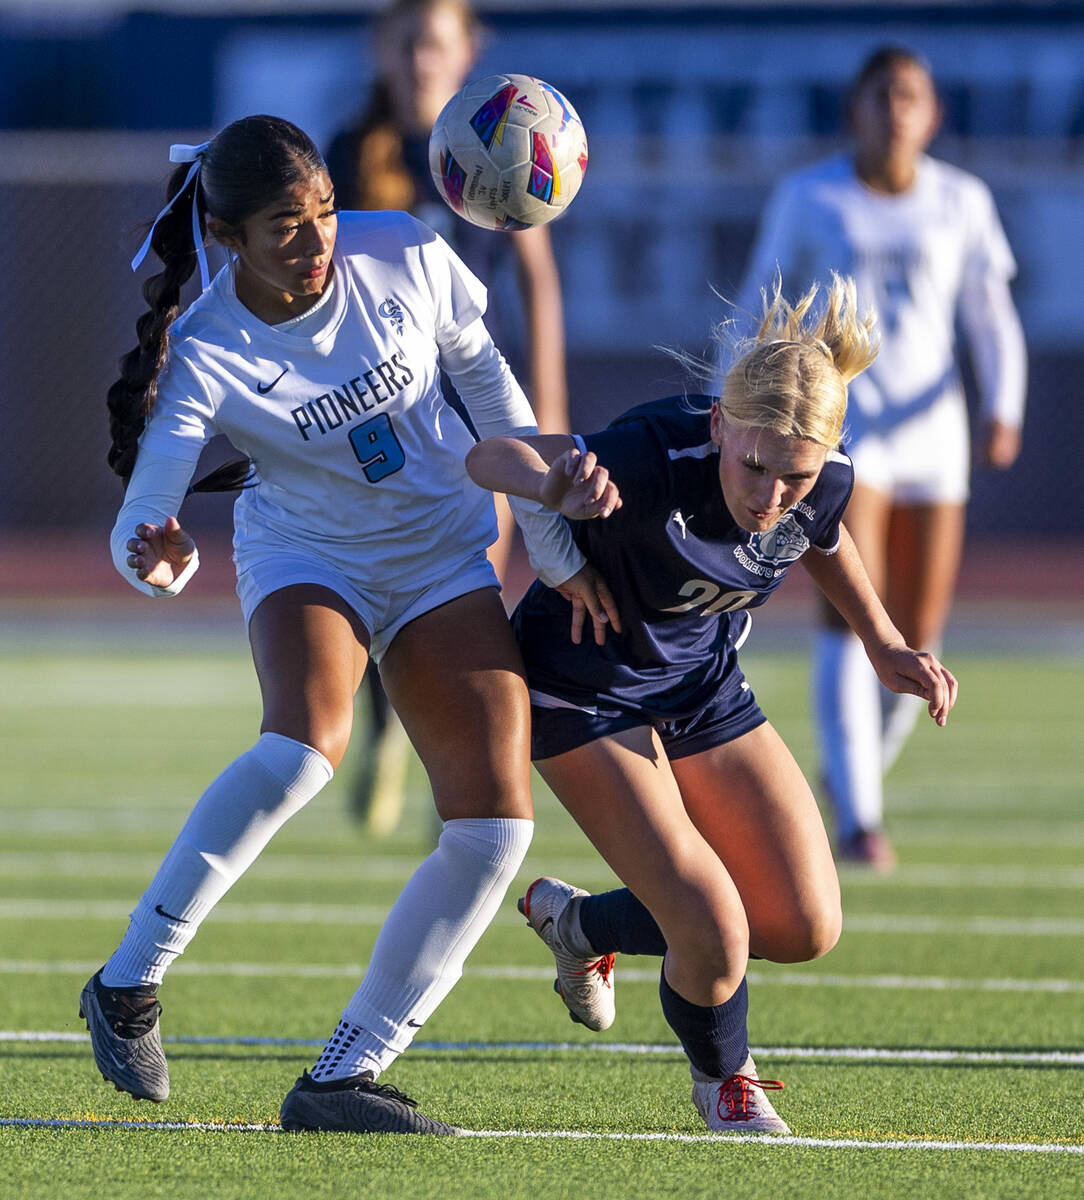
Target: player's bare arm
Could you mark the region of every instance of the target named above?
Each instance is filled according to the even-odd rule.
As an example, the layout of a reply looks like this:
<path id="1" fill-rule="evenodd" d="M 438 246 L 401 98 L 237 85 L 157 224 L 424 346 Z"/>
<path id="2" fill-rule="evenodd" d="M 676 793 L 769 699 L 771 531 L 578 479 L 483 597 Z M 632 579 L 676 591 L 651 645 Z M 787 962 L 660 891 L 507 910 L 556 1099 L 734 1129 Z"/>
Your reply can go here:
<path id="1" fill-rule="evenodd" d="M 845 527 L 841 525 L 839 547 L 834 555 L 804 554 L 801 560 L 810 576 L 859 638 L 881 682 L 892 691 L 920 696 L 927 701 L 930 716 L 940 726 L 944 726 L 958 694 L 958 682 L 931 652 L 909 648 L 899 631 L 891 621 L 866 572 L 853 541 Z"/>
<path id="2" fill-rule="evenodd" d="M 563 435 L 540 435 L 523 438 L 492 437 L 475 444 L 466 457 L 467 472 L 479 486 L 536 501 L 575 521 L 607 516 L 622 504 L 617 489 L 592 452 L 582 453 L 570 437 Z M 620 632 L 622 627 L 614 598 L 602 575 L 589 562 L 556 589 L 572 604 L 571 639 L 579 645 L 587 615 L 591 616 L 596 644 L 604 644 L 608 626 Z"/>
<path id="3" fill-rule="evenodd" d="M 562 435 L 540 435 L 528 438 L 490 438 L 476 444 L 467 455 L 466 464 L 472 479 L 482 487 L 536 501 L 572 520 L 582 520 L 608 516 L 622 504 L 618 490 L 592 452 L 582 453 L 570 438 Z"/>

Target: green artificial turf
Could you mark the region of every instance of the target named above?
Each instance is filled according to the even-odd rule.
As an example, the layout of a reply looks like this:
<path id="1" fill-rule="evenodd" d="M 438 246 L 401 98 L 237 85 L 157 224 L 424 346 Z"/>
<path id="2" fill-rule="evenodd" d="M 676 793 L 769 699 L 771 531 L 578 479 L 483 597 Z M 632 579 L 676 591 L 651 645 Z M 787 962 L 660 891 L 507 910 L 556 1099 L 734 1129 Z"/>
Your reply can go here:
<path id="1" fill-rule="evenodd" d="M 434 837 L 423 773 L 412 764 L 402 828 L 383 842 L 365 838 L 346 811 L 357 764 L 350 759 L 327 790 L 291 822 L 223 902 L 162 987 L 163 1031 L 168 1043 L 174 1094 L 165 1105 L 137 1104 L 99 1079 L 76 1015 L 79 988 L 117 943 L 129 911 L 202 787 L 254 738 L 259 718 L 253 674 L 243 643 L 227 635 L 210 644 L 182 631 L 166 651 L 104 639 L 25 642 L 10 631 L 0 637 L 0 751 L 0 1119 L 93 1121 L 93 1127 L 0 1126 L 0 1198 L 168 1197 L 178 1200 L 333 1197 L 560 1198 L 714 1197 L 747 1192 L 798 1197 L 1077 1197 L 1084 1193 L 1082 911 L 1084 831 L 1077 727 L 1084 691 L 1079 660 L 1011 655 L 954 657 L 962 696 L 946 730 L 922 724 L 888 782 L 889 827 L 902 862 L 893 877 L 843 869 L 845 932 L 837 949 L 816 964 L 750 964 L 750 1032 L 762 1075 L 786 1081 L 776 1105 L 805 1144 L 750 1144 L 707 1135 L 689 1099 L 688 1069 L 658 1008 L 656 959 L 618 959 L 618 1023 L 600 1036 L 572 1024 L 552 991 L 546 953 L 508 901 L 470 959 L 465 976 L 387 1077 L 432 1115 L 498 1136 L 452 1139 L 238 1132 L 229 1125 L 275 1123 L 282 1095 L 314 1057 L 361 973 L 384 913 Z M 535 840 L 516 887 L 549 872 L 598 891 L 615 880 L 540 783 Z M 764 708 L 814 779 L 803 658 L 748 652 L 747 673 Z M 129 1120 L 222 1124 L 213 1131 L 117 1128 Z M 919 1058 L 858 1058 L 859 1050 L 914 1051 Z M 973 1056 L 937 1060 L 939 1049 Z M 978 1148 L 992 1142 L 1036 1149 Z"/>

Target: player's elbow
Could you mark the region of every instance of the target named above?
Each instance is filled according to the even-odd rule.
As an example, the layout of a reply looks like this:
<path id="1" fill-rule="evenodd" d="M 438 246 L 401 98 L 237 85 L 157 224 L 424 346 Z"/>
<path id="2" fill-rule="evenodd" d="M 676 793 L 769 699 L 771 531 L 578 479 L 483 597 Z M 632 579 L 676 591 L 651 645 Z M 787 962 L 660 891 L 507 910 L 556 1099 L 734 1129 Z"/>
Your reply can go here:
<path id="1" fill-rule="evenodd" d="M 467 472 L 472 481 L 482 487 L 487 487 L 486 478 L 486 461 L 490 450 L 485 446 L 485 440 L 474 444 L 468 452 L 464 460 Z"/>

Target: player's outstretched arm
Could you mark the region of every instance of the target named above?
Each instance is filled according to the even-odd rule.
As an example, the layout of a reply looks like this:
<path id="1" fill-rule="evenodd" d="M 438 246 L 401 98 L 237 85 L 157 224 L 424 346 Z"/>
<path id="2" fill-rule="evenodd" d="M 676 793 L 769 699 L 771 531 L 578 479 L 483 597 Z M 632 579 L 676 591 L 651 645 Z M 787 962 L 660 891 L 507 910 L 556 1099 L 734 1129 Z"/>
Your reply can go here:
<path id="1" fill-rule="evenodd" d="M 917 695 L 927 701 L 930 716 L 940 726 L 944 726 L 957 697 L 958 685 L 955 678 L 932 653 L 907 647 L 902 635 L 892 622 L 871 583 L 849 533 L 841 525 L 839 549 L 831 556 L 808 551 L 801 560 L 810 576 L 860 639 L 881 682 L 893 692 Z"/>
<path id="2" fill-rule="evenodd" d="M 573 520 L 606 517 L 622 505 L 618 490 L 592 452 L 581 453 L 571 438 L 561 435 L 541 435 L 527 438 L 492 437 L 477 443 L 467 455 L 466 466 L 473 481 L 487 489 L 533 500 Z"/>

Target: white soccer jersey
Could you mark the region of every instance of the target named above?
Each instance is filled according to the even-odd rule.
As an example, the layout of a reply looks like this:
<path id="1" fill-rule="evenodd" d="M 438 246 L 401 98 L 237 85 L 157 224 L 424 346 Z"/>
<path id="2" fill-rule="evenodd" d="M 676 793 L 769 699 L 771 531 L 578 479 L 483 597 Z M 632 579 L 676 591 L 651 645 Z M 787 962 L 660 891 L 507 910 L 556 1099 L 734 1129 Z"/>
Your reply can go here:
<path id="1" fill-rule="evenodd" d="M 779 183 L 766 209 L 739 300 L 741 312 L 761 312 L 760 291 L 779 269 L 788 298 L 801 293 L 812 283 L 828 284 L 831 270 L 855 277 L 860 311 L 872 304 L 877 311 L 882 341 L 877 362 L 849 385 L 852 405 L 848 420 L 854 434 L 890 427 L 931 406 L 948 391 L 961 394 L 954 350 L 955 317 L 960 316 L 974 350 L 985 414 L 1018 426 L 1023 416 L 1025 364 L 1023 339 L 1007 285 L 1017 269 L 987 186 L 972 175 L 927 156 L 920 156 L 914 185 L 896 196 L 874 192 L 858 180 L 851 157 L 840 155 L 791 174 Z"/>
<path id="2" fill-rule="evenodd" d="M 228 266 L 174 324 L 168 365 L 160 377 L 157 400 L 141 442 L 140 455 L 187 461 L 193 470 L 205 442 L 220 432 L 255 462 L 258 484 L 242 492 L 235 506 L 236 546 L 240 563 L 247 534 L 258 532 L 261 540 L 317 552 L 350 572 L 371 563 L 372 579 L 390 587 L 402 586 L 496 537 L 492 497 L 469 480 L 463 460 L 474 440 L 461 419 L 443 400 L 439 380 L 441 362 L 495 402 L 476 423 L 491 433 L 494 415 L 508 433 L 532 421 L 528 404 L 480 325 L 486 290 L 432 231 L 403 212 L 342 213 L 334 253 L 332 296 L 320 309 L 321 320 L 303 322 L 298 331 L 268 325 L 254 317 L 237 298 Z M 481 333 L 486 353 L 464 360 L 464 342 L 476 348 Z M 130 536 L 131 520 L 120 519 L 113 543 Z"/>

